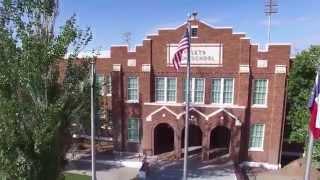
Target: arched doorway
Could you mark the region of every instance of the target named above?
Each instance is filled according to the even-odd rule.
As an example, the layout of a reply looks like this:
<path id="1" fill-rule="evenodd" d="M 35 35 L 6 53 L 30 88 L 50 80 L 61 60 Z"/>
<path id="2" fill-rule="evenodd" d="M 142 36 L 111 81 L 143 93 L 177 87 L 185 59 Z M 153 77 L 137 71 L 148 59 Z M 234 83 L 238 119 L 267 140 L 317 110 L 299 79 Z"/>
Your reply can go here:
<path id="1" fill-rule="evenodd" d="M 173 151 L 174 149 L 174 131 L 172 127 L 168 124 L 166 123 L 161 123 L 157 125 L 154 130 L 154 153 L 155 155 L 160 154 L 167 152 Z"/>
<path id="2" fill-rule="evenodd" d="M 210 157 L 212 157 L 214 158 L 228 154 L 229 152 L 230 141 L 231 133 L 229 129 L 223 126 L 218 126 L 212 130 L 210 134 Z"/>
<path id="3" fill-rule="evenodd" d="M 199 126 L 192 124 L 190 124 L 189 127 L 188 144 L 188 148 L 190 152 L 191 150 L 191 154 L 201 152 L 202 144 L 202 132 Z M 185 129 L 185 127 L 182 131 L 181 138 L 181 148 L 185 148 L 184 147 Z"/>

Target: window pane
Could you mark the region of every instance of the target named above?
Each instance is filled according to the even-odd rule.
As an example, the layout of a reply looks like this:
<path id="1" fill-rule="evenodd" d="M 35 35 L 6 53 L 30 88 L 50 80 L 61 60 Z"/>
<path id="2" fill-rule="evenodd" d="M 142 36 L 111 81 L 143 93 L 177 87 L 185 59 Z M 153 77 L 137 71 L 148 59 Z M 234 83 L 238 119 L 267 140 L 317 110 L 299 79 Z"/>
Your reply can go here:
<path id="1" fill-rule="evenodd" d="M 155 81 L 156 79 L 155 84 L 155 100 L 158 101 L 165 101 L 165 79 L 163 78 L 156 78 Z"/>
<path id="2" fill-rule="evenodd" d="M 233 95 L 233 79 L 224 79 L 223 95 L 223 103 L 232 103 L 233 98 L 232 93 Z"/>
<path id="3" fill-rule="evenodd" d="M 128 118 L 128 140 L 131 141 L 135 141 L 135 142 L 139 141 L 139 124 L 138 119 L 134 118 L 130 118 L 129 120 Z"/>
<path id="4" fill-rule="evenodd" d="M 264 105 L 266 102 L 266 93 L 267 89 L 266 84 L 267 84 L 267 80 L 256 80 L 254 81 L 253 94 L 253 104 L 260 104 Z"/>
<path id="5" fill-rule="evenodd" d="M 167 101 L 176 101 L 176 78 L 167 78 Z"/>
<path id="6" fill-rule="evenodd" d="M 128 100 L 131 100 L 138 101 L 138 81 L 137 77 L 128 77 Z"/>
<path id="7" fill-rule="evenodd" d="M 109 74 L 106 78 L 106 93 L 108 94 L 112 94 L 112 80 L 110 75 Z"/>
<path id="8" fill-rule="evenodd" d="M 198 28 L 191 28 L 191 35 L 192 37 L 196 37 L 197 36 Z"/>
<path id="9" fill-rule="evenodd" d="M 183 82 L 184 90 L 184 97 L 183 95 L 184 99 L 183 97 L 184 101 L 185 102 L 186 102 L 187 90 L 186 92 L 187 86 L 186 87 L 187 80 L 185 79 L 183 80 L 184 84 Z M 192 93 L 191 89 L 192 91 L 192 82 L 190 79 L 190 87 L 189 85 L 190 89 L 190 92 L 189 90 L 190 94 L 188 95 L 190 95 L 189 98 L 190 96 L 189 101 L 191 102 Z"/>
<path id="10" fill-rule="evenodd" d="M 99 92 L 99 94 L 103 96 L 104 94 L 104 89 L 105 91 L 104 87 L 105 83 L 104 80 L 104 76 L 102 75 L 96 75 L 96 87 L 98 88 Z"/>
<path id="11" fill-rule="evenodd" d="M 249 147 L 252 148 L 262 148 L 263 146 L 264 129 L 264 125 L 262 124 L 254 124 L 256 125 L 252 125 L 250 131 Z"/>
<path id="12" fill-rule="evenodd" d="M 204 79 L 200 79 L 196 78 L 195 80 L 194 78 L 194 102 L 203 102 L 204 86 Z"/>
<path id="13" fill-rule="evenodd" d="M 220 99 L 221 87 L 221 79 L 213 79 L 212 82 L 212 95 L 211 93 L 212 99 L 212 103 L 220 103 Z"/>

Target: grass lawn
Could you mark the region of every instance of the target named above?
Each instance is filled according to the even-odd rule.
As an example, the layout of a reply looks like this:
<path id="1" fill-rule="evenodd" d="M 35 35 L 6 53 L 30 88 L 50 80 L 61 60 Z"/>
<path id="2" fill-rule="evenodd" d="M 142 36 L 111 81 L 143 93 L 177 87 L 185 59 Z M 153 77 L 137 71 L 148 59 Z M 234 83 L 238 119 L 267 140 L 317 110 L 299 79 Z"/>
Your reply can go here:
<path id="1" fill-rule="evenodd" d="M 66 180 L 91 180 L 91 177 L 86 175 L 72 174 L 68 173 L 64 173 L 65 179 Z"/>

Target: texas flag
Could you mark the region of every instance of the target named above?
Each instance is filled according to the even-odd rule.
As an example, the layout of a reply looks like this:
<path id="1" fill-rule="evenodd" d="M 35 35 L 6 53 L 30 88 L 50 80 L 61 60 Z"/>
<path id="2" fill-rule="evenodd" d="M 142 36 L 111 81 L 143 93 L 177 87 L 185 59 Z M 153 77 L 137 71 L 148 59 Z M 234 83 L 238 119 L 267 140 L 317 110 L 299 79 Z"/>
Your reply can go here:
<path id="1" fill-rule="evenodd" d="M 320 112 L 318 112 L 318 107 L 320 110 L 320 84 L 319 79 L 320 81 L 319 72 L 317 72 L 313 89 L 309 102 L 310 116 L 309 126 L 310 130 L 316 140 L 320 138 Z"/>

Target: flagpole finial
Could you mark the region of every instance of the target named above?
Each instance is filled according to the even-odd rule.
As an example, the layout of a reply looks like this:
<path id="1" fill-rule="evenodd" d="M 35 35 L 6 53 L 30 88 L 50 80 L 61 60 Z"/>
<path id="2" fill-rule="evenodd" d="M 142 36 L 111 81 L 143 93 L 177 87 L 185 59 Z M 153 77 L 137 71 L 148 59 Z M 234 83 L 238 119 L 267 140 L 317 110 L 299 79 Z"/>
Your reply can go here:
<path id="1" fill-rule="evenodd" d="M 196 18 L 198 14 L 195 10 L 194 12 L 190 14 L 189 12 L 188 14 L 187 18 L 188 16 L 188 21 L 196 20 Z"/>
<path id="2" fill-rule="evenodd" d="M 195 10 L 192 14 L 193 19 L 196 20 L 196 17 L 198 14 Z"/>

